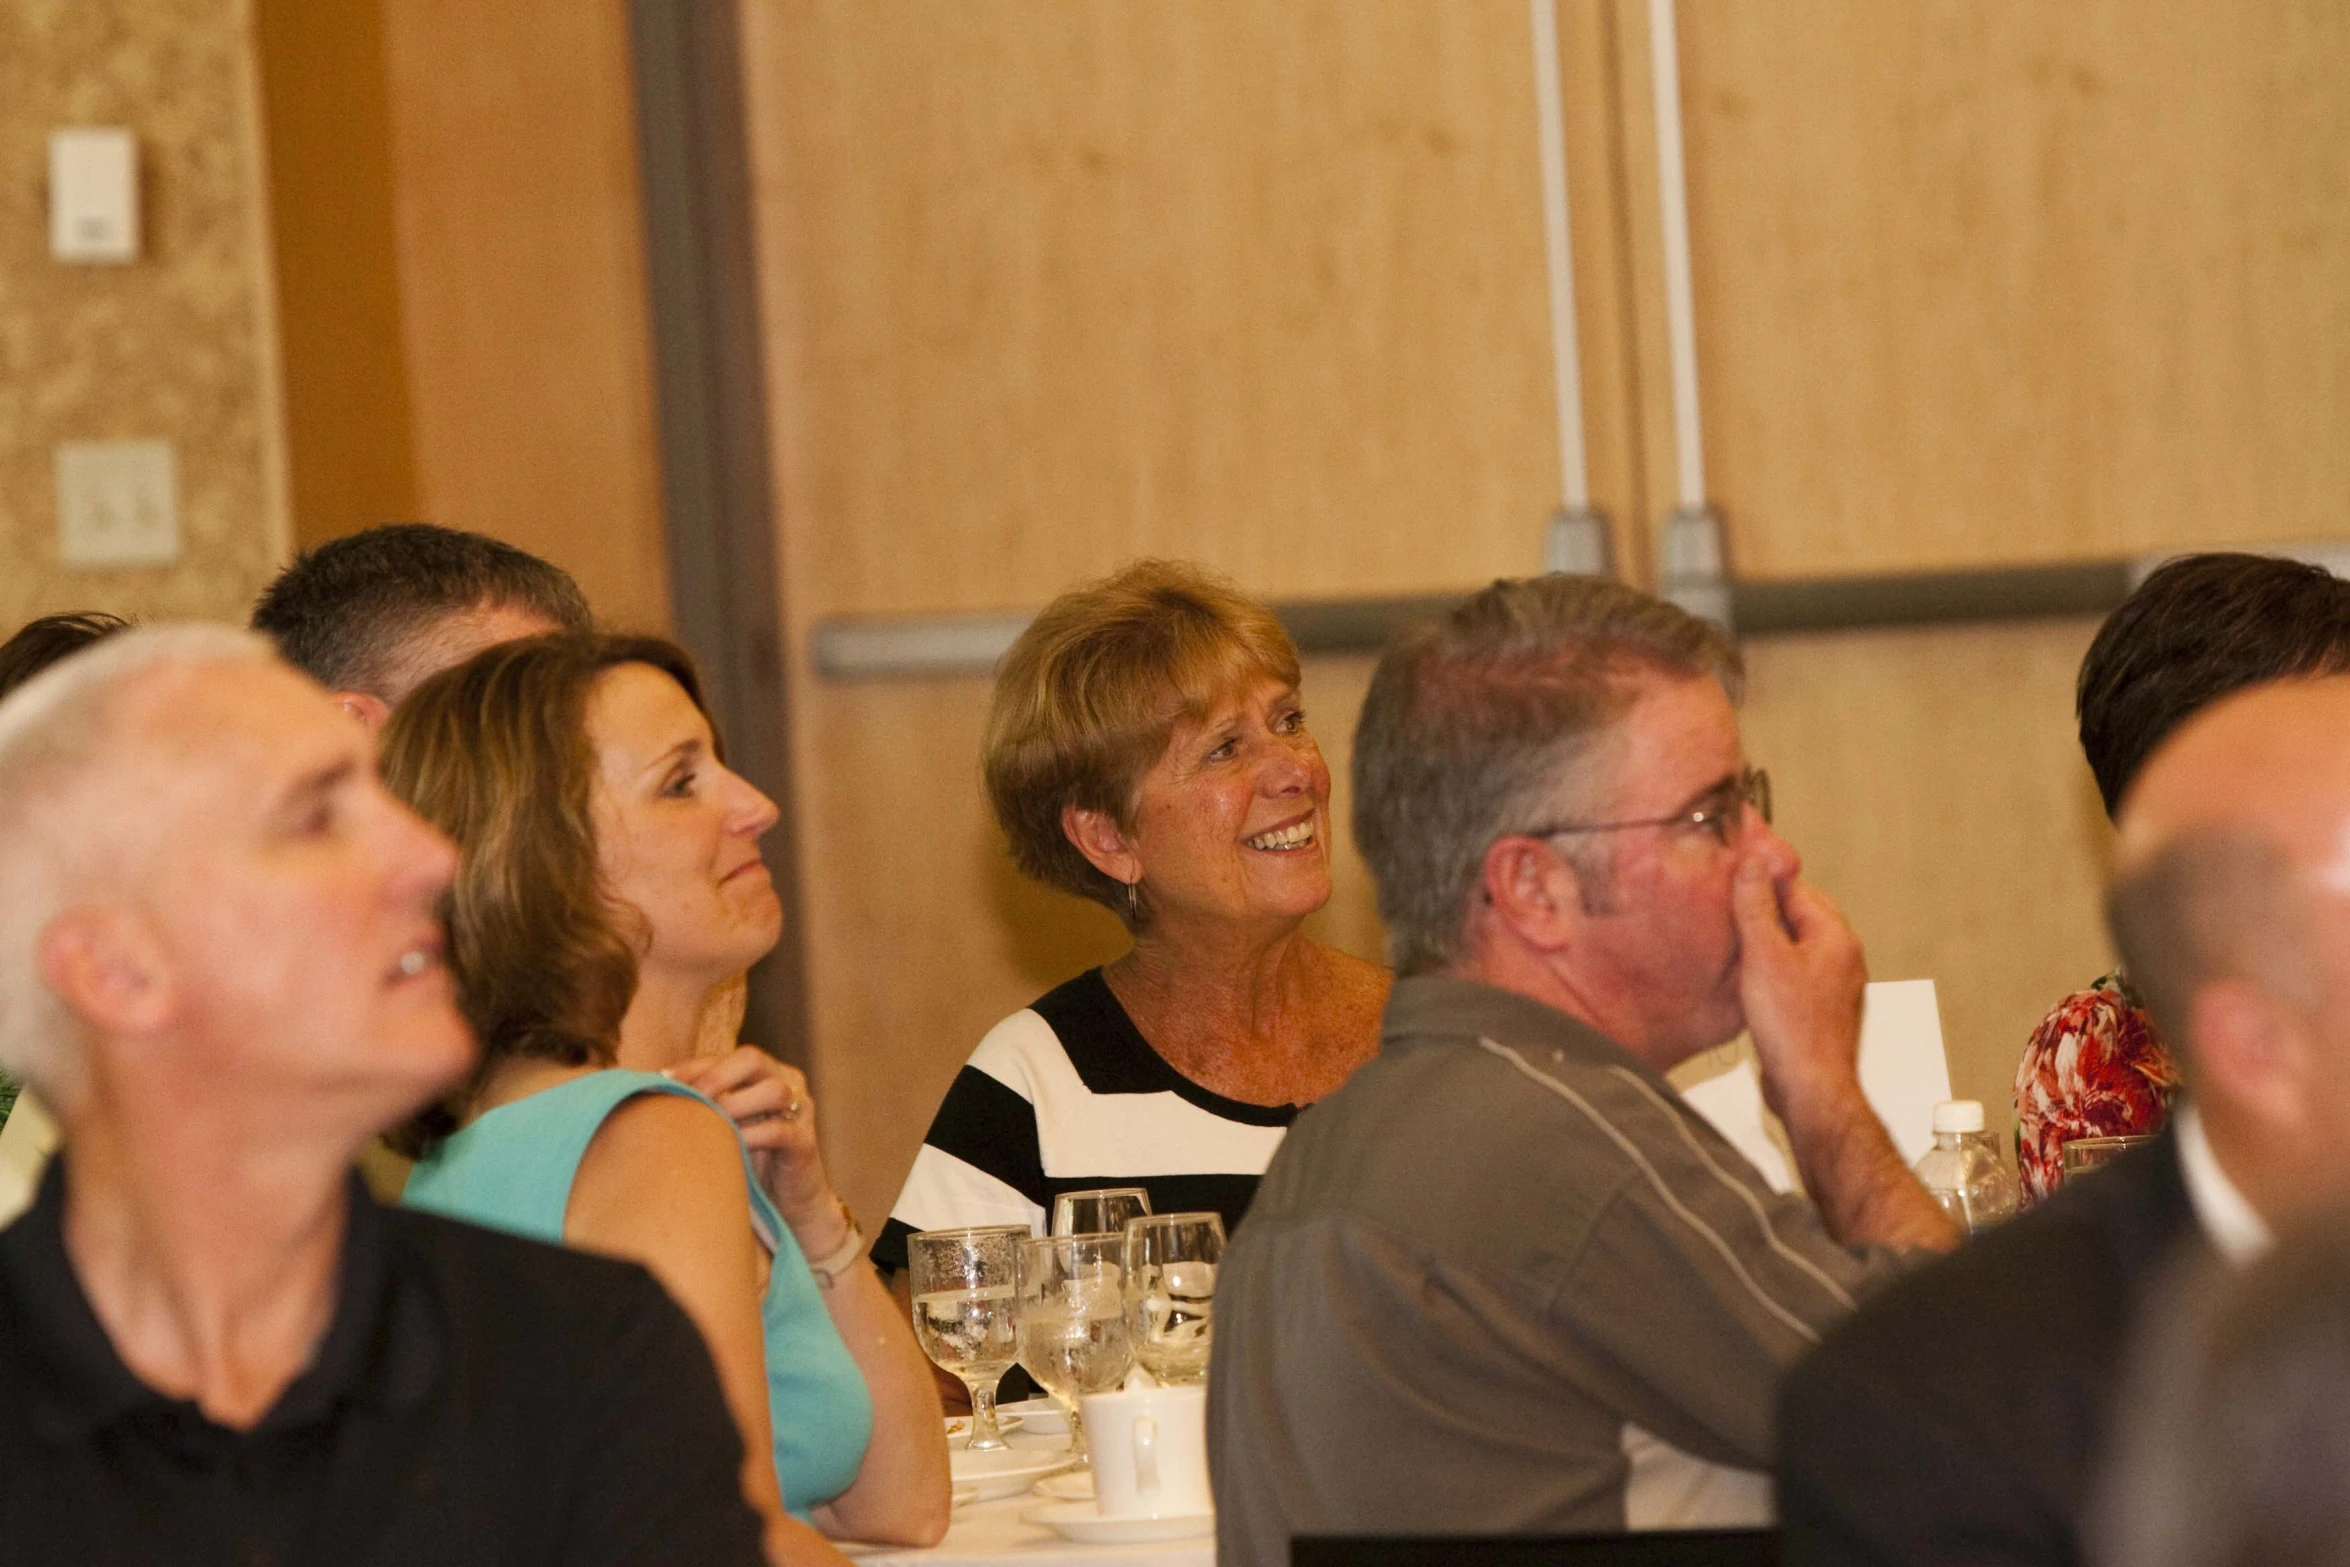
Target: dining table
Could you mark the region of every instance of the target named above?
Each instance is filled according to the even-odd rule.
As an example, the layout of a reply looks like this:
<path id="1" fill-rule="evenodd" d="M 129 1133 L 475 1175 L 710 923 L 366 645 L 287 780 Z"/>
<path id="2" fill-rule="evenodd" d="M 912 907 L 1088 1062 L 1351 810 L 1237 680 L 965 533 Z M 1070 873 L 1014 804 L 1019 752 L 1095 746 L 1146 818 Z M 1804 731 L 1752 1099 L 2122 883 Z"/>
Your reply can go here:
<path id="1" fill-rule="evenodd" d="M 961 1504 L 954 1509 L 948 1531 L 941 1543 L 925 1548 L 882 1547 L 843 1543 L 840 1549 L 866 1567 L 1000 1567 L 1006 1564 L 1036 1563 L 1059 1567 L 1214 1567 L 1215 1543 L 1212 1533 L 1156 1543 L 1092 1544 L 1067 1541 L 1042 1524 L 1028 1522 L 1023 1515 L 1051 1504 L 1049 1498 L 1028 1489 L 1012 1496 Z M 1068 1436 L 1012 1431 L 1005 1439 L 1021 1449 L 1066 1448 Z"/>

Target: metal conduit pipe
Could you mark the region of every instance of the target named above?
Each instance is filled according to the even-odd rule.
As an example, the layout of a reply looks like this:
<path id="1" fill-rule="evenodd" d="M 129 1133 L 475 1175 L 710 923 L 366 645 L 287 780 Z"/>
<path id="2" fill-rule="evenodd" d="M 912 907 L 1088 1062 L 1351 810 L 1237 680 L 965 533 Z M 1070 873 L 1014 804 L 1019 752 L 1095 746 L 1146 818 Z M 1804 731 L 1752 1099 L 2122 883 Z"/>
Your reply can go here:
<path id="1" fill-rule="evenodd" d="M 1732 621 L 1743 637 L 2103 615 L 2117 605 L 2152 569 L 2186 551 L 2169 550 L 2121 559 L 1910 573 L 1744 582 L 1724 579 Z M 822 621 L 814 628 L 811 651 L 818 674 L 832 680 L 951 677 L 988 673 L 1032 616 L 1025 611 L 843 618 Z M 1451 609 L 1463 595 L 1439 594 L 1286 602 L 1273 606 L 1304 654 L 1376 653 L 1401 626 Z M 2350 579 L 2350 540 L 2221 547 L 2304 560 Z"/>
<path id="2" fill-rule="evenodd" d="M 1529 0 L 1544 207 L 1555 400 L 1560 468 L 1560 504 L 1551 517 L 1545 537 L 1544 564 L 1549 571 L 1611 576 L 1616 574 L 1612 535 L 1606 516 L 1590 503 L 1582 397 L 1582 372 L 1575 294 L 1556 0 Z"/>

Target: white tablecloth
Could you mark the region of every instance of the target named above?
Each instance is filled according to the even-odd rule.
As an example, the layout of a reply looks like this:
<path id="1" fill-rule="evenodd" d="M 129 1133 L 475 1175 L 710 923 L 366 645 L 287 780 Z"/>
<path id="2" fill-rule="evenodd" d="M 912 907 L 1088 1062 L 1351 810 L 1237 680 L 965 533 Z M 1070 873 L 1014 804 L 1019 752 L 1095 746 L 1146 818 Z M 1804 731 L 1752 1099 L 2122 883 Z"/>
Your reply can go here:
<path id="1" fill-rule="evenodd" d="M 1042 1526 L 1022 1522 L 1021 1513 L 1051 1503 L 1032 1493 L 957 1508 L 947 1536 L 939 1545 L 925 1549 L 880 1549 L 847 1545 L 842 1550 L 866 1565 L 903 1564 L 907 1567 L 990 1567 L 1019 1562 L 1051 1563 L 1053 1567 L 1131 1567 L 1137 1563 L 1156 1567 L 1214 1567 L 1213 1534 L 1161 1544 L 1091 1545 L 1066 1541 Z"/>
<path id="2" fill-rule="evenodd" d="M 921 1550 L 842 1545 L 843 1552 L 869 1567 L 992 1567 L 1007 1563 L 1042 1562 L 1055 1567 L 1214 1567 L 1213 1533 L 1177 1541 L 1151 1544 L 1099 1545 L 1067 1541 L 1040 1524 L 1025 1523 L 1022 1513 L 1053 1504 L 1052 1499 L 1030 1492 L 956 1508 L 946 1537 L 939 1545 Z M 1017 1431 L 1007 1438 L 1019 1447 L 1064 1445 L 1066 1437 L 1041 1438 Z"/>

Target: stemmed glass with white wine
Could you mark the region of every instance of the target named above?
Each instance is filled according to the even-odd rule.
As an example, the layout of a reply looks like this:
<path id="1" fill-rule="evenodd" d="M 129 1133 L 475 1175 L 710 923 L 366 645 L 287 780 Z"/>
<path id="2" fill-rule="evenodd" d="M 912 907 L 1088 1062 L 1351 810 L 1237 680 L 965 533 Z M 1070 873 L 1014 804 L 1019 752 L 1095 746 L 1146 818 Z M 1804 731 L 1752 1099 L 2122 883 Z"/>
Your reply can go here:
<path id="1" fill-rule="evenodd" d="M 1135 1360 L 1161 1384 L 1175 1385 L 1205 1381 L 1211 1346 L 1216 1275 L 1226 1245 L 1221 1217 L 1210 1211 L 1141 1216 L 1126 1223 L 1126 1294 L 1130 1342 Z"/>
<path id="2" fill-rule="evenodd" d="M 920 1345 L 935 1364 L 963 1382 L 970 1392 L 973 1420 L 967 1449 L 978 1452 L 1007 1449 L 996 1416 L 996 1384 L 1017 1359 L 1017 1247 L 1030 1233 L 1024 1224 L 916 1232 L 907 1238 L 913 1321 Z"/>
<path id="3" fill-rule="evenodd" d="M 1071 1432 L 1069 1458 L 1080 1467 L 1088 1464 L 1079 1399 L 1118 1388 L 1132 1364 L 1123 1287 L 1125 1238 L 1123 1234 L 1097 1233 L 1029 1239 L 1018 1242 L 1018 1361 L 1067 1413 Z"/>

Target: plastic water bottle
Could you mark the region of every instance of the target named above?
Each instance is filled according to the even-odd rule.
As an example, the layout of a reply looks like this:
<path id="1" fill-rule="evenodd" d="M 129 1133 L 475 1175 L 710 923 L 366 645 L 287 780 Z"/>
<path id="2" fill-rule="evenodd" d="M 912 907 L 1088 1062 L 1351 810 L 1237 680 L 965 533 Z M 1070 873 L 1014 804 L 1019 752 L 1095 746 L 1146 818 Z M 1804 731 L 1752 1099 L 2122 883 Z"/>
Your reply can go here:
<path id="1" fill-rule="evenodd" d="M 1932 1115 L 1935 1146 L 1919 1160 L 1914 1170 L 1928 1190 L 1965 1232 L 1978 1232 L 2013 1216 L 2019 1207 L 2019 1186 L 2000 1152 L 1995 1138 L 1984 1129 L 1985 1117 L 1980 1101 L 1956 1100 L 1938 1103 Z"/>

